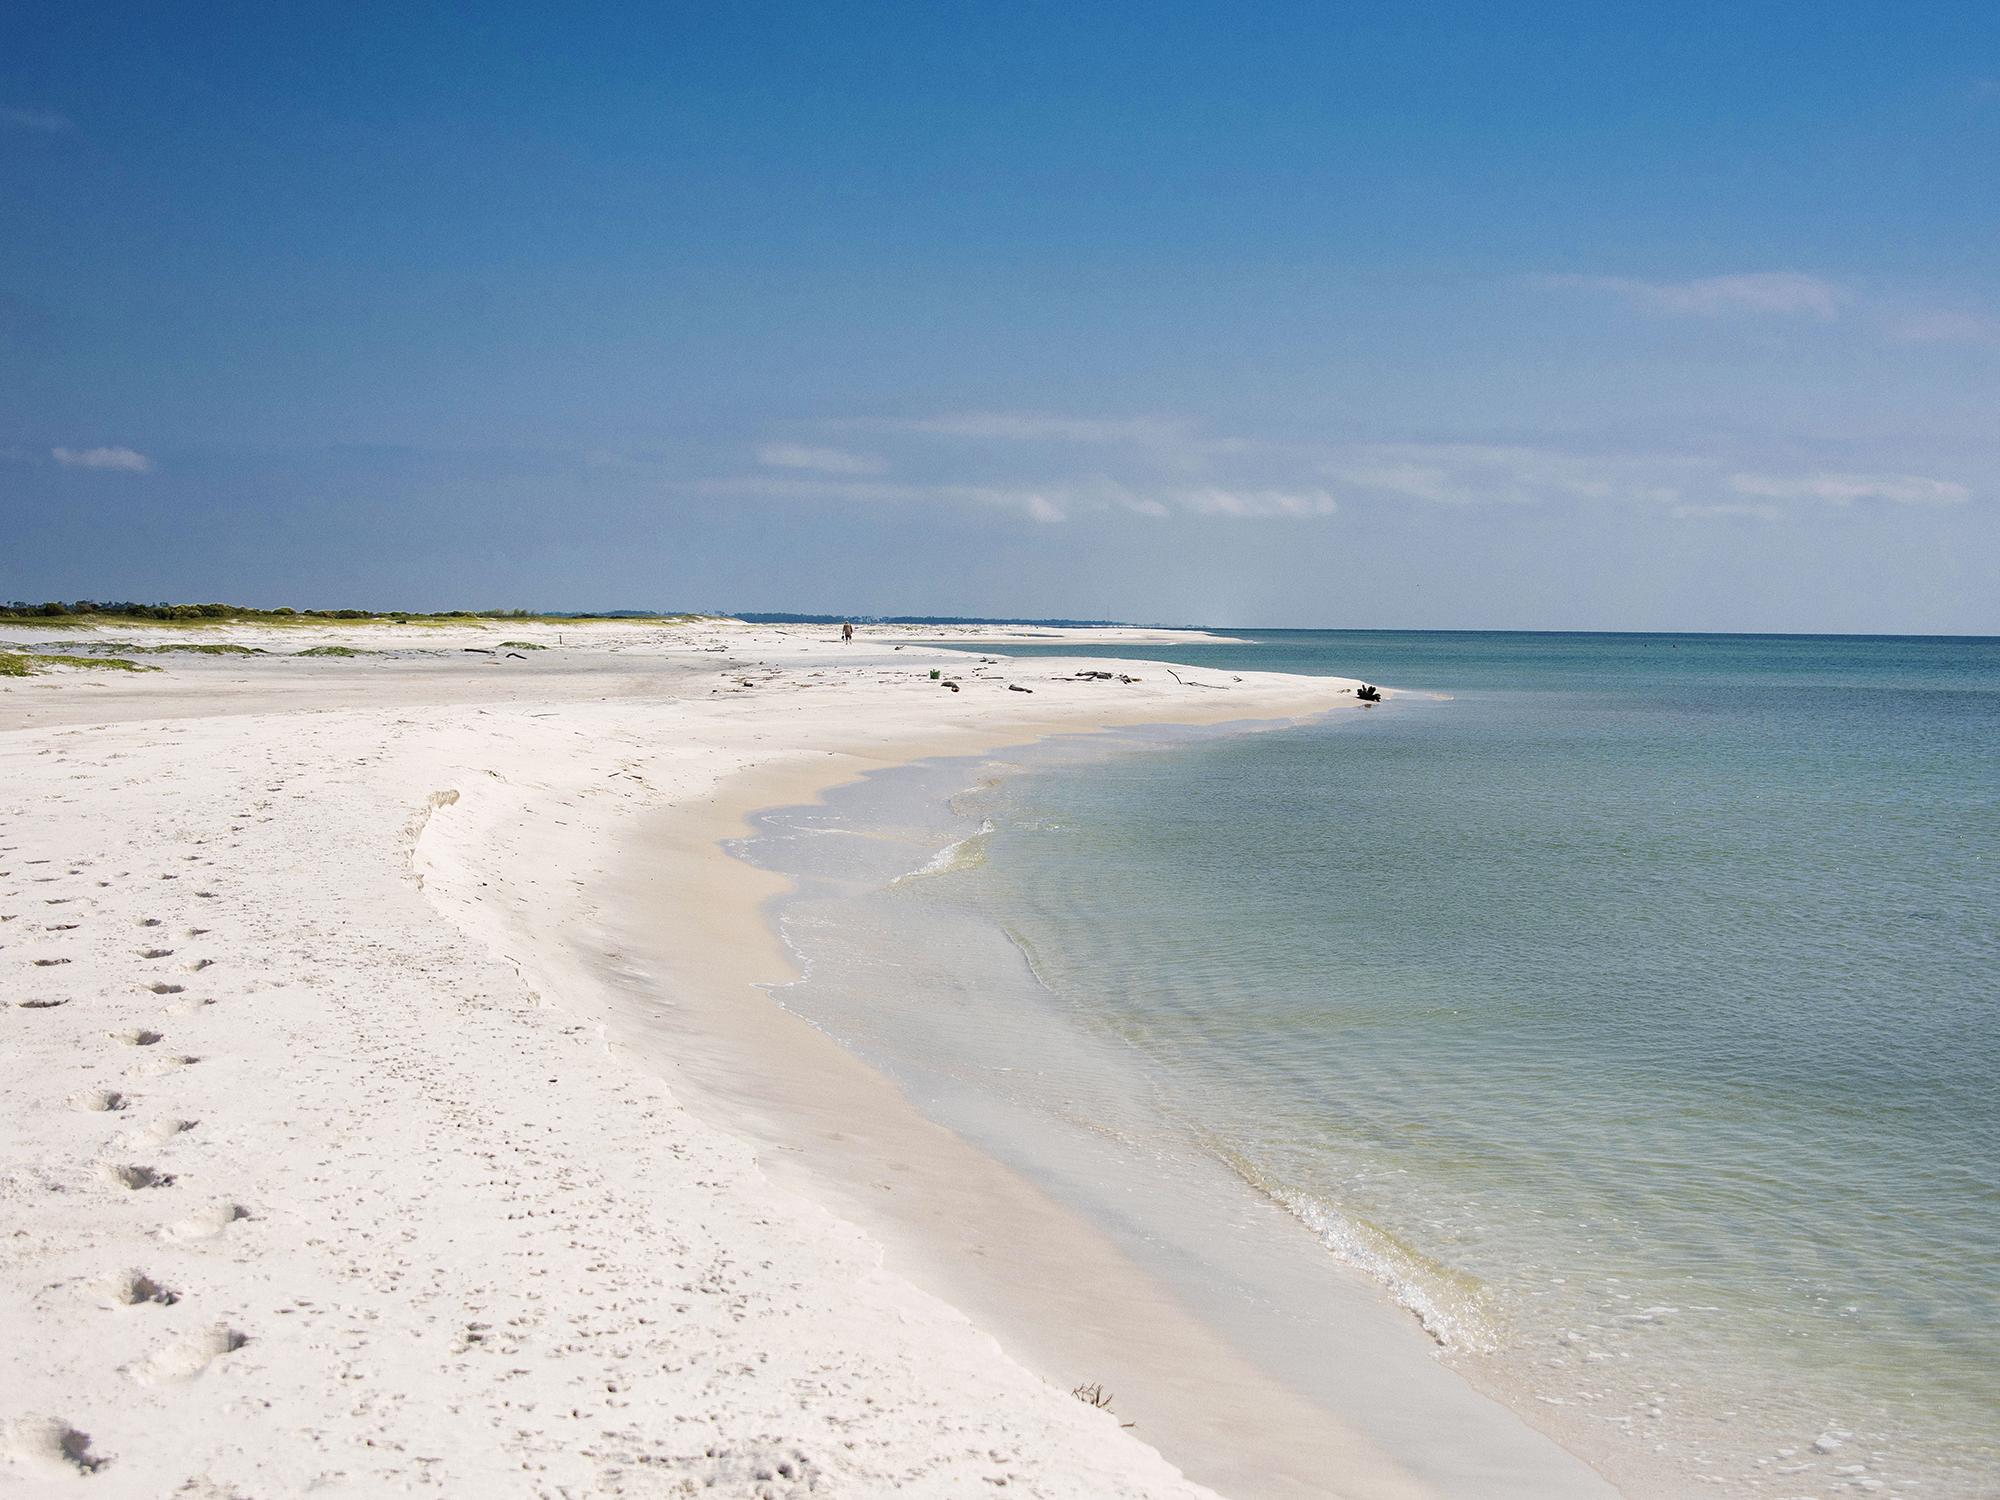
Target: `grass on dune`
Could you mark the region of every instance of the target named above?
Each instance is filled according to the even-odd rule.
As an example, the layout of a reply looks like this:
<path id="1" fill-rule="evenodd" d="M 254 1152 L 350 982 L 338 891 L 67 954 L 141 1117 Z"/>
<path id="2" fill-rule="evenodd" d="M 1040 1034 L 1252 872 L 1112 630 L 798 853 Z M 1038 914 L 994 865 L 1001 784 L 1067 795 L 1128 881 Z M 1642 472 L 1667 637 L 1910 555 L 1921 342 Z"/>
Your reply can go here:
<path id="1" fill-rule="evenodd" d="M 128 641 L 111 641 L 91 640 L 74 643 L 95 653 L 114 655 L 149 655 L 187 653 L 214 656 L 242 656 L 268 654 L 264 649 L 232 643 L 201 643 L 189 642 L 143 645 Z M 42 645 L 69 644 L 46 642 Z"/>
<path id="2" fill-rule="evenodd" d="M 66 667 L 79 669 L 136 672 L 159 671 L 159 667 L 116 656 L 84 656 L 64 654 L 11 652 L 0 651 L 0 676 L 26 677 L 51 667 Z"/>
<path id="3" fill-rule="evenodd" d="M 332 657 L 351 658 L 373 653 L 350 647 L 338 645 L 322 645 L 295 652 L 294 656 L 322 658 Z"/>
<path id="4" fill-rule="evenodd" d="M 22 600 L 0 604 L 0 622 L 32 621 L 40 626 L 66 629 L 114 621 L 135 626 L 194 626 L 232 623 L 283 626 L 335 623 L 345 625 L 382 624 L 438 626 L 483 626 L 516 622 L 567 625 L 599 620 L 634 625 L 683 623 L 716 617 L 692 613 L 573 615 L 540 613 L 526 610 L 380 611 L 354 609 L 296 610 L 288 607 L 266 609 L 226 604 L 154 604 L 82 600 L 70 602 L 51 601 L 36 605 Z"/>
<path id="5" fill-rule="evenodd" d="M 262 648 L 252 647 L 231 643 L 177 643 L 151 646 L 138 646 L 130 648 L 136 652 L 154 654 L 183 652 L 210 655 L 248 655 L 267 654 Z"/>

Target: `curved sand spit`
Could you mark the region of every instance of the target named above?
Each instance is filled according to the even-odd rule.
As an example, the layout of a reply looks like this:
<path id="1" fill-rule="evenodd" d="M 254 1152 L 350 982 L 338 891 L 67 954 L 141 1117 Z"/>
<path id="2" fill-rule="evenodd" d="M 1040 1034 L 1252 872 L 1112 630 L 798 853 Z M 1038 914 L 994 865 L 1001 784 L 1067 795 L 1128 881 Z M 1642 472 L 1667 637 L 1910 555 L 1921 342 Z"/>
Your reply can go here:
<path id="1" fill-rule="evenodd" d="M 1237 1493 L 1425 1494 L 1399 1464 L 1325 1415 L 1266 1405 L 1290 1424 L 1292 1458 L 1222 1453 L 1211 1435 L 1178 1454 L 1170 1425 L 1134 1432 L 1071 1397 L 1045 1351 L 1011 1352 L 885 1259 L 881 1246 L 677 1098 L 673 1059 L 635 1039 L 606 908 L 623 837 L 664 810 L 713 817 L 747 770 L 823 786 L 886 759 L 1115 722 L 1301 715 L 1337 705 L 1349 683 L 1272 677 L 1201 690 L 1139 668 L 1140 684 L 1064 681 L 1077 662 L 977 663 L 875 639 L 844 650 L 824 630 L 707 625 L 201 632 L 280 653 L 337 640 L 381 654 L 314 659 L 151 656 L 158 674 L 56 672 L 0 686 L 0 1421 L 0 1493 L 244 1497 L 300 1494 L 605 1495 L 1203 1495 L 1159 1450 Z M 1547 1494 L 1604 1493 L 1579 1464 L 1547 1447 Z M 487 656 L 503 636 L 551 649 Z M 769 1007 L 749 989 L 706 1003 Z M 1504 1493 L 1530 1493 L 1511 1453 Z M 940 663 L 964 691 L 944 692 L 927 671 Z M 649 1004 L 685 1002 L 663 981 Z"/>

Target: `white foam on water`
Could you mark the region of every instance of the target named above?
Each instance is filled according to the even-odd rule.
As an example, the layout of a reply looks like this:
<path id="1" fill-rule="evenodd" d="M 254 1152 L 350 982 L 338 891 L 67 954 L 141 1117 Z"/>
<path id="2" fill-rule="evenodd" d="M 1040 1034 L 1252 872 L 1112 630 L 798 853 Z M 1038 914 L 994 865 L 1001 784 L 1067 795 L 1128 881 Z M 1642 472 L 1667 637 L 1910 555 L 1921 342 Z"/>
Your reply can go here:
<path id="1" fill-rule="evenodd" d="M 972 868 L 984 862 L 987 846 L 996 827 L 990 819 L 983 819 L 978 830 L 952 842 L 941 849 L 922 865 L 895 878 L 891 883 L 892 887 L 916 880 Z"/>

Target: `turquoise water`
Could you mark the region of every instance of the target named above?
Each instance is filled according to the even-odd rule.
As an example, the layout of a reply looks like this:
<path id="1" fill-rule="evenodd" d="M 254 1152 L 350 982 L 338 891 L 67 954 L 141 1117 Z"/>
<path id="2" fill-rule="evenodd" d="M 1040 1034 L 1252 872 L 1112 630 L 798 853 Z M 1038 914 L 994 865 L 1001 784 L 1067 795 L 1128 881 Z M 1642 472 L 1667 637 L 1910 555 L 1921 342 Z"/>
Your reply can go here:
<path id="1" fill-rule="evenodd" d="M 809 878 L 786 930 L 814 968 L 794 1002 L 939 1104 L 941 1118 L 1031 1158 L 980 1091 L 1123 1142 L 1135 1165 L 1177 1153 L 1219 1164 L 1405 1303 L 1467 1372 L 1639 1488 L 1700 1478 L 1705 1493 L 1982 1495 L 2000 1492 L 2000 649 L 1995 640 L 1394 634 L 1260 634 L 1249 644 L 1119 653 L 1213 667 L 1363 675 L 1402 690 L 1389 705 L 1269 734 L 1151 737 L 890 778 L 814 814 L 824 830 L 872 825 L 883 854 L 791 866 Z M 1174 1234 L 1227 1202 L 1176 1203 Z M 952 848 L 912 881 L 910 850 Z M 1070 1194 L 1104 1196 L 1116 1164 Z"/>

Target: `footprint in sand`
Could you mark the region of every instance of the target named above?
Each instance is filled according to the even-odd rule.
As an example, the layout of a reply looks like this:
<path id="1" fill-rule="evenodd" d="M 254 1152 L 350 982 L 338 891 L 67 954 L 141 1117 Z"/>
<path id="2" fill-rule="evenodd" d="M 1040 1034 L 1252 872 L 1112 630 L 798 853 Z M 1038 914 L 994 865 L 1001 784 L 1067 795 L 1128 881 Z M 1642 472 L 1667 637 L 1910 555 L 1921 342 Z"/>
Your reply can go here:
<path id="1" fill-rule="evenodd" d="M 174 1182 L 173 1176 L 150 1166 L 112 1163 L 99 1163 L 99 1174 L 109 1183 L 131 1190 L 169 1187 Z"/>
<path id="2" fill-rule="evenodd" d="M 182 1243 L 213 1239 L 225 1233 L 233 1223 L 250 1218 L 248 1210 L 239 1204 L 225 1203 L 194 1213 L 160 1230 L 162 1237 L 173 1242 Z"/>
<path id="3" fill-rule="evenodd" d="M 164 1039 L 164 1034 L 148 1028 L 134 1028 L 125 1031 L 108 1033 L 116 1040 L 132 1046 L 145 1047 L 154 1045 Z"/>
<path id="4" fill-rule="evenodd" d="M 103 1112 L 124 1110 L 129 1107 L 130 1099 L 120 1091 L 103 1089 L 90 1089 L 72 1093 L 67 1101 L 71 1107 L 78 1110 Z"/>
<path id="5" fill-rule="evenodd" d="M 89 1436 L 60 1419 L 29 1416 L 18 1419 L 0 1428 L 0 1452 L 20 1463 L 51 1473 L 89 1475 L 103 1467 L 108 1460 L 91 1453 Z"/>
<path id="6" fill-rule="evenodd" d="M 127 1270 L 106 1278 L 96 1287 L 99 1303 L 110 1308 L 150 1305 L 169 1306 L 179 1300 L 178 1293 L 163 1285 L 150 1276 L 137 1270 Z"/>
<path id="7" fill-rule="evenodd" d="M 242 1348 L 248 1341 L 245 1335 L 220 1324 L 168 1345 L 142 1360 L 125 1368 L 125 1373 L 139 1383 L 148 1385 L 192 1379 L 200 1374 L 217 1359 Z"/>
<path id="8" fill-rule="evenodd" d="M 163 1144 L 186 1132 L 193 1130 L 198 1122 L 193 1120 L 175 1117 L 168 1117 L 153 1121 L 130 1132 L 128 1139 L 136 1145 L 151 1144 Z"/>

